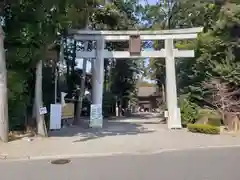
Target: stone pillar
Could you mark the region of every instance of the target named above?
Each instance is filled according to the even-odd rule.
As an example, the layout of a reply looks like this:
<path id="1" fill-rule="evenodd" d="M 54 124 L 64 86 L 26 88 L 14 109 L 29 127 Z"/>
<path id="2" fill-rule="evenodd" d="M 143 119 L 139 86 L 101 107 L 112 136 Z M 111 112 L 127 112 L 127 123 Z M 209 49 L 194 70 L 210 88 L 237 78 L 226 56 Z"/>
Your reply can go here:
<path id="1" fill-rule="evenodd" d="M 105 42 L 103 38 L 99 38 L 101 39 L 97 40 L 96 53 L 96 57 L 93 61 L 92 66 L 92 104 L 96 105 L 100 105 L 102 106 L 103 96 L 103 92 L 104 74 L 104 52 Z M 102 121 L 100 122 L 96 123 L 99 124 L 96 126 L 102 126 L 102 122 L 103 116 L 102 118 L 101 116 L 101 120 L 98 121 Z M 100 113 L 102 114 L 102 109 L 101 107 Z"/>
<path id="2" fill-rule="evenodd" d="M 174 46 L 173 39 L 167 39 L 165 40 L 166 60 L 166 88 L 167 99 L 168 119 L 168 127 L 169 129 L 182 128 L 180 114 L 179 114 L 177 98 L 176 79 L 175 59 L 174 54 Z"/>

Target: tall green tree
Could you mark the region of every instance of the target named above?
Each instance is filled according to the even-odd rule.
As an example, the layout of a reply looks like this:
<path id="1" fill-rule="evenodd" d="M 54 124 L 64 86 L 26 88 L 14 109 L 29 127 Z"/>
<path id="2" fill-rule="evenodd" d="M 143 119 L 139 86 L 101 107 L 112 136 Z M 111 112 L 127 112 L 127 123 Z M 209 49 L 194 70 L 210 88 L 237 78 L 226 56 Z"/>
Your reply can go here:
<path id="1" fill-rule="evenodd" d="M 23 124 L 19 121 L 26 119 L 28 115 L 30 115 L 32 111 L 30 110 L 33 104 L 34 94 L 34 90 L 32 87 L 35 82 L 35 73 L 36 65 L 40 60 L 44 61 L 44 66 L 53 63 L 46 60 L 47 51 L 52 44 L 59 40 L 59 35 L 64 34 L 68 28 L 75 27 L 81 27 L 85 20 L 84 13 L 85 7 L 77 1 L 69 1 L 65 0 L 55 1 L 48 1 L 44 0 L 38 1 L 32 1 L 26 0 L 20 1 L 16 0 L 11 2 L 7 1 L 4 7 L 3 16 L 5 20 L 5 24 L 4 29 L 6 33 L 6 38 L 5 42 L 7 51 L 7 59 L 9 95 L 9 107 L 11 126 L 12 127 L 18 124 Z"/>

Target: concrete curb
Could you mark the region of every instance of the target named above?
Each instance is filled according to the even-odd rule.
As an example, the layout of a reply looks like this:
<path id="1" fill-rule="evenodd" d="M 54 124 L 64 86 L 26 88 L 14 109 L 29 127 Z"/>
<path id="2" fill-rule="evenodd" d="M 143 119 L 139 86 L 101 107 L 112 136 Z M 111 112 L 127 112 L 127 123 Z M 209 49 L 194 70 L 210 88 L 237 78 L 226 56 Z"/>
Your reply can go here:
<path id="1" fill-rule="evenodd" d="M 225 146 L 209 146 L 195 147 L 185 148 L 167 149 L 163 149 L 155 151 L 143 152 L 136 152 L 138 151 L 132 152 L 118 152 L 102 153 L 98 153 L 86 154 L 88 153 L 80 154 L 70 154 L 56 155 L 36 156 L 27 156 L 17 157 L 13 157 L 6 155 L 0 155 L 0 162 L 8 162 L 19 161 L 38 160 L 51 160 L 55 159 L 74 158 L 83 158 L 102 157 L 113 156 L 124 155 L 126 156 L 131 155 L 135 156 L 142 155 L 150 155 L 164 153 L 176 152 L 191 151 L 202 150 L 215 149 L 236 148 L 240 148 L 240 145 L 227 145 Z"/>

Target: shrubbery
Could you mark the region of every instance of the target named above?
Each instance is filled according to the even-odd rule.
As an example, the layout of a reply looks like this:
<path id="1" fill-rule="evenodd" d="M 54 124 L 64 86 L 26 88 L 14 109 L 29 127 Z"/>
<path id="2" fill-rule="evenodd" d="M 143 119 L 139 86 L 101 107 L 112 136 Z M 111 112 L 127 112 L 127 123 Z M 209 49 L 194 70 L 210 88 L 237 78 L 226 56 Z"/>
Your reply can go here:
<path id="1" fill-rule="evenodd" d="M 198 118 L 198 120 L 205 118 L 207 119 L 207 122 L 206 123 L 213 126 L 221 126 L 222 124 L 222 120 L 221 116 L 216 110 L 208 109 L 200 109 L 198 115 L 199 113 Z"/>
<path id="2" fill-rule="evenodd" d="M 218 127 L 222 125 L 221 119 L 219 118 L 209 118 L 208 120 L 208 124 L 213 126 L 217 126 Z"/>
<path id="3" fill-rule="evenodd" d="M 222 120 L 221 116 L 216 110 L 208 109 L 202 109 L 194 103 L 192 103 L 189 99 L 189 95 L 188 94 L 180 96 L 179 101 L 179 105 L 181 110 L 181 114 L 182 126 L 186 128 L 187 124 L 192 124 L 196 123 L 201 124 L 207 124 L 212 126 L 216 126 L 218 127 L 222 125 Z"/>
<path id="4" fill-rule="evenodd" d="M 220 128 L 216 126 L 214 126 L 207 124 L 188 124 L 187 127 L 190 132 L 197 133 L 212 134 L 219 134 L 220 132 Z"/>
<path id="5" fill-rule="evenodd" d="M 198 107 L 197 105 L 193 103 L 188 100 L 187 96 L 184 95 L 179 98 L 179 103 L 181 111 L 181 115 L 182 125 L 185 126 L 190 123 L 191 124 L 195 123 L 197 121 L 198 115 Z"/>

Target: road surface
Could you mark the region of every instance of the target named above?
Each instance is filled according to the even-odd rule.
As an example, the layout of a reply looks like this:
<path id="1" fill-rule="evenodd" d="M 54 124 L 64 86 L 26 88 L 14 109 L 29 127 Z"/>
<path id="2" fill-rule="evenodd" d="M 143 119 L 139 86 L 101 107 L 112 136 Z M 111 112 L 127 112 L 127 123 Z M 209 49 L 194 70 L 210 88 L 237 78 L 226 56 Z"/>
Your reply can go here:
<path id="1" fill-rule="evenodd" d="M 69 164 L 61 165 L 53 165 L 47 160 L 17 161 L 4 161 L 0 162 L 0 175 L 2 180 L 240 180 L 240 148 L 223 148 L 221 149 L 191 150 L 185 151 L 164 152 L 159 154 L 143 155 L 121 155 L 108 157 L 74 158 L 72 160 Z"/>

